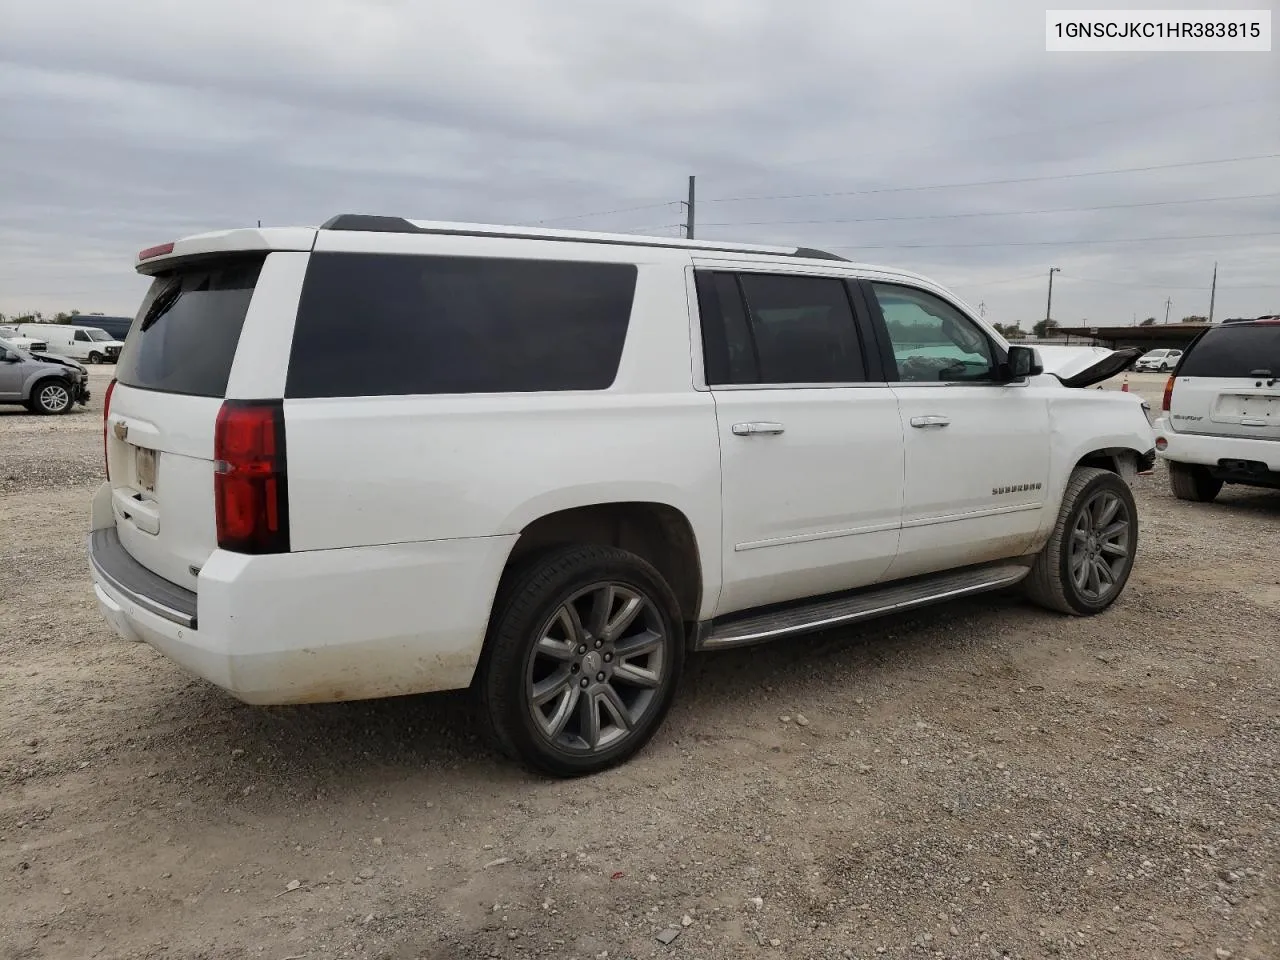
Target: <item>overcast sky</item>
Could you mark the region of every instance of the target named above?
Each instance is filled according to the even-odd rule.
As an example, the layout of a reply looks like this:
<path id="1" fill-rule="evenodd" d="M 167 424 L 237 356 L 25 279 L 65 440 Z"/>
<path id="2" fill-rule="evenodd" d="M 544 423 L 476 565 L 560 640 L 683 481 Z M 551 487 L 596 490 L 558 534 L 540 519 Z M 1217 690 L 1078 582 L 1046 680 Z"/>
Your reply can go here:
<path id="1" fill-rule="evenodd" d="M 1049 54 L 1044 51 L 1044 4 L 873 0 L 418 0 L 144 0 L 0 0 L 0 312 L 78 310 L 133 314 L 146 285 L 131 269 L 137 249 L 188 233 L 233 226 L 316 224 L 341 211 L 675 234 L 688 174 L 698 175 L 698 236 L 825 246 L 851 258 L 918 269 L 950 285 L 994 320 L 1029 325 L 1044 316 L 1047 270 L 1057 265 L 1053 316 L 1061 322 L 1125 323 L 1148 316 L 1206 314 L 1212 264 L 1220 262 L 1216 317 L 1280 312 L 1280 157 L 1136 172 L 939 189 L 902 189 L 1280 155 L 1280 54 Z"/>

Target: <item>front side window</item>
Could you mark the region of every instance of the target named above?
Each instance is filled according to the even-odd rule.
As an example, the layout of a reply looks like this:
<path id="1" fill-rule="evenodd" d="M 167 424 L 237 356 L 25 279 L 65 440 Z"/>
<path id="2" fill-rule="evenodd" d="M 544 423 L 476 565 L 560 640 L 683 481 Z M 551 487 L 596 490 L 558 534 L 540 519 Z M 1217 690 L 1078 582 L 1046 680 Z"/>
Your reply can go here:
<path id="1" fill-rule="evenodd" d="M 76 330 L 74 336 L 74 340 L 78 342 L 87 342 L 91 340 L 89 336 L 84 330 Z"/>
<path id="2" fill-rule="evenodd" d="M 991 342 L 977 326 L 960 311 L 936 295 L 914 288 L 893 284 L 871 283 L 884 318 L 900 382 L 987 382 L 995 379 L 996 365 Z"/>

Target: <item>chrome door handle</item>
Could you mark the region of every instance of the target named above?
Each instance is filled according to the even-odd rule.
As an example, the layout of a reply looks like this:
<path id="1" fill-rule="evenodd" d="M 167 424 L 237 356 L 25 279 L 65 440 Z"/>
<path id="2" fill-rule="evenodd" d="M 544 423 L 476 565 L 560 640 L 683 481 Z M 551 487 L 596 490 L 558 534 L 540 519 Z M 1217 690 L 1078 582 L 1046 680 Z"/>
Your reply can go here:
<path id="1" fill-rule="evenodd" d="M 731 428 L 733 434 L 738 436 L 759 435 L 773 435 L 782 434 L 785 429 L 783 423 L 763 421 L 765 422 L 754 422 L 734 423 Z"/>
<path id="2" fill-rule="evenodd" d="M 935 427 L 945 427 L 949 425 L 950 419 L 944 416 L 931 415 L 925 416 L 911 417 L 910 422 L 911 426 L 916 428 Z"/>

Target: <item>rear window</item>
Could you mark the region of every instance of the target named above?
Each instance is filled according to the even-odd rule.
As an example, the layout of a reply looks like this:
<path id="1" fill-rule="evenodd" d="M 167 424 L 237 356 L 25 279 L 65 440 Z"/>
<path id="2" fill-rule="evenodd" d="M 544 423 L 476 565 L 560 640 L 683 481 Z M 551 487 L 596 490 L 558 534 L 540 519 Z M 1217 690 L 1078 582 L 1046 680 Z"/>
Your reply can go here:
<path id="1" fill-rule="evenodd" d="M 257 256 L 202 264 L 157 277 L 145 297 L 117 365 L 116 379 L 126 386 L 178 394 L 211 397 L 225 397 L 229 376 L 248 307 L 265 257 Z"/>
<path id="2" fill-rule="evenodd" d="M 616 376 L 628 327 L 636 283 L 637 267 L 626 264 L 379 254 L 319 253 L 311 255 L 300 303 L 285 394 L 292 398 L 498 392 L 528 392 L 608 389 Z"/>
<path id="3" fill-rule="evenodd" d="M 1280 375 L 1280 324 L 1240 324 L 1208 331 L 1186 354 L 1178 371 L 1179 376 L 1222 378 L 1248 378 L 1254 371 L 1268 370 L 1272 376 Z"/>

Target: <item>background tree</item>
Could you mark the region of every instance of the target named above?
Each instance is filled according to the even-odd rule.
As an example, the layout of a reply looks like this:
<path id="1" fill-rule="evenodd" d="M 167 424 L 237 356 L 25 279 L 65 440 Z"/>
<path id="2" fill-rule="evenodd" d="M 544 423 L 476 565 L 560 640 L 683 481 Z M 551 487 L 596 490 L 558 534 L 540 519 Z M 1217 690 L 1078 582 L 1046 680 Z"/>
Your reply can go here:
<path id="1" fill-rule="evenodd" d="M 1051 333 L 1059 327 L 1059 322 L 1047 318 L 1036 323 L 1033 327 L 1033 332 L 1036 337 L 1041 338 L 1047 338 Z"/>
<path id="2" fill-rule="evenodd" d="M 1157 321 L 1155 317 L 1154 316 L 1146 318 L 1143 322 L 1142 320 L 1141 326 L 1146 326 L 1155 325 Z"/>

